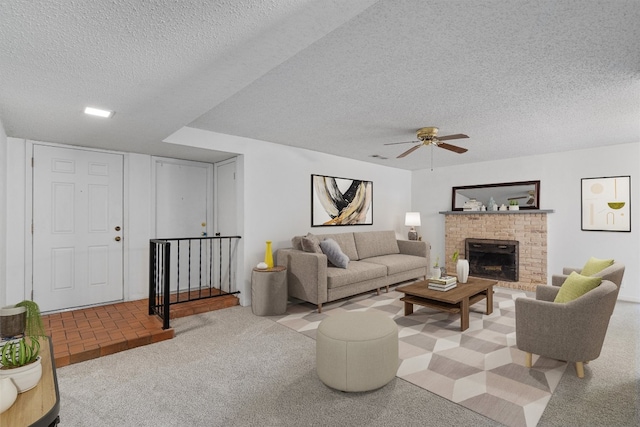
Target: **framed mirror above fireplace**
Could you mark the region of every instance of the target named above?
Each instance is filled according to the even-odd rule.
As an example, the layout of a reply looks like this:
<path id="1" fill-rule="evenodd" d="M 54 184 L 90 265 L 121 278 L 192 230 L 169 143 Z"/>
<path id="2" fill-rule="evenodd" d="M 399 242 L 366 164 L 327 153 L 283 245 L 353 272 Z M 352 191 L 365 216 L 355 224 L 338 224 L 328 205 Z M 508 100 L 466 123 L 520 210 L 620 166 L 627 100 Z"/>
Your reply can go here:
<path id="1" fill-rule="evenodd" d="M 495 201 L 498 206 L 504 205 L 508 207 L 512 200 L 518 201 L 519 209 L 540 209 L 540 181 L 522 181 L 520 182 L 511 182 L 491 184 L 460 186 L 452 188 L 452 211 L 462 211 L 465 202 L 475 200 L 488 207 L 491 197 Z"/>

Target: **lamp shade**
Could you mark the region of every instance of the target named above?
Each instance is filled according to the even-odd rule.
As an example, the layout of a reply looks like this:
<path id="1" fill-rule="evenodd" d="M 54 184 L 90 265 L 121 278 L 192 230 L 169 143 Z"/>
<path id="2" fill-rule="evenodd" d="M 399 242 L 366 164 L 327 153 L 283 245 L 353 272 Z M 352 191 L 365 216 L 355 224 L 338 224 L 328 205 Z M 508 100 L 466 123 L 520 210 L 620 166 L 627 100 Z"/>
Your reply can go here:
<path id="1" fill-rule="evenodd" d="M 405 226 L 411 226 L 411 227 L 415 226 L 419 226 L 421 225 L 420 214 L 419 212 L 407 212 L 405 218 Z"/>

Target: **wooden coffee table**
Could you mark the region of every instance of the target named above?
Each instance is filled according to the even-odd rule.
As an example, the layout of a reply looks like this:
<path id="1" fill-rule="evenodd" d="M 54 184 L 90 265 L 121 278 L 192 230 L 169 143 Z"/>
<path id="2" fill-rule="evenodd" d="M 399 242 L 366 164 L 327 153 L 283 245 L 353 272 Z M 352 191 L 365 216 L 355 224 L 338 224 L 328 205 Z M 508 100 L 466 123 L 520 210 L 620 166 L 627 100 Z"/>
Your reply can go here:
<path id="1" fill-rule="evenodd" d="M 469 277 L 466 284 L 458 283 L 456 288 L 446 291 L 440 291 L 429 289 L 427 281 L 423 281 L 404 286 L 397 287 L 396 291 L 406 294 L 400 301 L 404 301 L 404 306 L 405 316 L 413 313 L 413 305 L 419 305 L 451 313 L 460 313 L 461 321 L 461 332 L 469 328 L 469 312 L 470 306 L 481 300 L 486 298 L 486 314 L 491 314 L 493 311 L 493 287 L 498 281 Z"/>

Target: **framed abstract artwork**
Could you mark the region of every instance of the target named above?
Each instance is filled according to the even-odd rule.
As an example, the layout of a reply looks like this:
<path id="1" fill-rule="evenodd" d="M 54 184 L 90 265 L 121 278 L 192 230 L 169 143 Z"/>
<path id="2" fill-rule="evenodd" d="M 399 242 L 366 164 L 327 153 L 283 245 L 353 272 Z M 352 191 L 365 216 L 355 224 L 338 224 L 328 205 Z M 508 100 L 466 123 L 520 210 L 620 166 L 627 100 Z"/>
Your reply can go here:
<path id="1" fill-rule="evenodd" d="M 582 213 L 582 218 L 581 222 L 583 231 L 608 231 L 631 232 L 631 211 L 630 207 L 631 185 L 630 176 L 614 176 L 612 177 L 586 178 L 581 179 L 581 187 L 582 201 L 581 205 Z"/>
<path id="2" fill-rule="evenodd" d="M 311 227 L 328 226 L 373 225 L 373 220 L 373 182 L 369 181 L 311 174 Z"/>

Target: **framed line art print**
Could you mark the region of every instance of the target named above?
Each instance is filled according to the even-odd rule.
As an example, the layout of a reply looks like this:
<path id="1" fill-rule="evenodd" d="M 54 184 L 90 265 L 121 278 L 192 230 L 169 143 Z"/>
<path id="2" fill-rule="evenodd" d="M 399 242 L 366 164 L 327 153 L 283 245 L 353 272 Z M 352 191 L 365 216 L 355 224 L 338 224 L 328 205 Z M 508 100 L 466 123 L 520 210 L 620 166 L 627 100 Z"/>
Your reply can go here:
<path id="1" fill-rule="evenodd" d="M 373 207 L 372 203 L 373 193 L 373 181 L 368 181 L 319 175 L 311 175 L 311 223 L 311 227 L 328 226 L 373 225 Z"/>
<path id="2" fill-rule="evenodd" d="M 630 176 L 614 176 L 612 177 L 586 178 L 581 179 L 581 192 L 582 198 L 581 202 L 582 216 L 581 224 L 583 231 L 608 231 L 631 232 L 631 209 L 630 205 L 631 187 Z"/>

